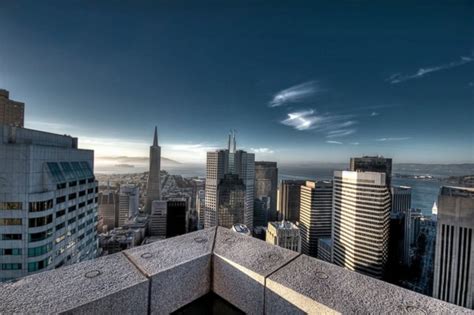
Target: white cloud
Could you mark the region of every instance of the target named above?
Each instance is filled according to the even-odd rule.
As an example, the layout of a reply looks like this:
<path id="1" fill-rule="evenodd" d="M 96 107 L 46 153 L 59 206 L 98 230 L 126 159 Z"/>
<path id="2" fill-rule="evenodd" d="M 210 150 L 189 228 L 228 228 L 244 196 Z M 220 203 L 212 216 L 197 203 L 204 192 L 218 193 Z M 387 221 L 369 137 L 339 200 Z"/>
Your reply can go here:
<path id="1" fill-rule="evenodd" d="M 402 141 L 411 139 L 411 137 L 388 137 L 386 138 L 379 138 L 374 141 L 376 141 L 380 142 L 393 141 Z"/>
<path id="2" fill-rule="evenodd" d="M 420 68 L 416 73 L 409 75 L 403 75 L 399 73 L 394 74 L 389 77 L 386 81 L 390 82 L 391 84 L 395 84 L 409 80 L 421 78 L 427 74 L 443 70 L 445 70 L 460 66 L 474 61 L 474 57 L 472 56 L 467 57 L 463 56 L 459 59 L 461 60 L 451 62 L 446 64 L 435 66 L 427 68 Z"/>
<path id="3" fill-rule="evenodd" d="M 325 142 L 329 144 L 335 144 L 340 145 L 344 144 L 342 142 L 329 140 Z"/>
<path id="4" fill-rule="evenodd" d="M 325 133 L 328 138 L 347 136 L 356 132 L 356 128 L 348 128 L 356 125 L 358 121 L 348 120 L 354 116 L 350 115 L 318 114 L 314 109 L 288 113 L 288 117 L 284 120 L 280 122 L 287 126 L 293 127 L 294 129 L 302 131 L 309 130 L 314 130 L 317 132 Z"/>
<path id="5" fill-rule="evenodd" d="M 350 144 L 354 145 L 358 145 L 361 143 L 357 142 L 353 142 Z"/>
<path id="6" fill-rule="evenodd" d="M 296 103 L 301 102 L 311 96 L 317 93 L 324 91 L 319 85 L 316 81 L 309 81 L 304 83 L 290 87 L 279 92 L 274 95 L 272 100 L 269 103 L 269 107 L 276 107 L 292 103 Z"/>
<path id="7" fill-rule="evenodd" d="M 251 151 L 255 153 L 269 154 L 273 154 L 274 152 L 274 151 L 268 148 L 264 147 L 262 148 L 250 148 Z"/>
<path id="8" fill-rule="evenodd" d="M 377 116 L 380 114 L 377 112 L 372 112 L 370 116 L 373 117 Z"/>

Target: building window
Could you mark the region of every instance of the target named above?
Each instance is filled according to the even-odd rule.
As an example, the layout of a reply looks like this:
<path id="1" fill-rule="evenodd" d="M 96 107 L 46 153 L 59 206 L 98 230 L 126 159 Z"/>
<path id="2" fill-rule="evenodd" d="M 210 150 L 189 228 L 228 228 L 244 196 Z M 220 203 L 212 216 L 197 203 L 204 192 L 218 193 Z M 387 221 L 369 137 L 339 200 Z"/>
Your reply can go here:
<path id="1" fill-rule="evenodd" d="M 22 249 L 20 248 L 3 248 L 5 249 L 1 249 L 0 252 L 2 255 L 9 256 L 15 256 L 22 255 Z"/>
<path id="2" fill-rule="evenodd" d="M 69 182 L 69 187 L 72 187 L 77 186 L 77 181 L 71 181 L 73 182 Z"/>
<path id="3" fill-rule="evenodd" d="M 65 227 L 65 222 L 62 223 L 57 225 L 56 226 L 56 231 L 57 231 Z"/>
<path id="4" fill-rule="evenodd" d="M 43 255 L 51 251 L 52 249 L 52 243 L 48 243 L 48 244 L 41 246 L 33 248 L 28 248 L 28 257 L 34 257 Z"/>
<path id="5" fill-rule="evenodd" d="M 73 224 L 76 220 L 76 217 L 73 218 L 69 220 L 68 221 L 68 225 L 69 225 Z"/>
<path id="6" fill-rule="evenodd" d="M 81 202 L 79 205 L 79 208 L 81 208 L 85 207 L 86 203 L 85 202 Z"/>
<path id="7" fill-rule="evenodd" d="M 71 193 L 70 195 L 69 193 L 68 200 L 71 200 L 76 199 L 77 195 L 76 193 Z"/>
<path id="8" fill-rule="evenodd" d="M 96 178 L 89 178 L 88 181 L 88 183 L 93 183 L 95 179 Z"/>
<path id="9" fill-rule="evenodd" d="M 86 191 L 84 190 L 79 192 L 79 197 L 85 196 L 86 195 Z"/>
<path id="10" fill-rule="evenodd" d="M 3 271 L 4 270 L 21 270 L 22 268 L 22 264 L 20 263 L 6 263 L 1 265 Z"/>
<path id="11" fill-rule="evenodd" d="M 46 225 L 51 223 L 53 218 L 53 216 L 52 214 L 45 217 L 33 218 L 31 218 L 29 220 L 29 226 L 30 228 L 34 227 L 38 227 Z"/>
<path id="12" fill-rule="evenodd" d="M 56 199 L 56 204 L 58 204 L 62 203 L 66 201 L 66 196 L 62 196 L 57 198 Z"/>
<path id="13" fill-rule="evenodd" d="M 53 229 L 48 229 L 47 231 L 43 231 L 43 232 L 29 234 L 29 241 L 32 242 L 40 241 L 52 236 L 53 232 Z"/>
<path id="14" fill-rule="evenodd" d="M 63 209 L 61 210 L 56 212 L 56 218 L 60 217 L 64 215 L 65 215 L 66 211 L 67 210 Z"/>
<path id="15" fill-rule="evenodd" d="M 22 203 L 20 202 L 0 202 L 0 210 L 21 210 L 22 208 Z"/>
<path id="16" fill-rule="evenodd" d="M 2 234 L 2 240 L 22 240 L 22 234 Z"/>
<path id="17" fill-rule="evenodd" d="M 28 263 L 28 271 L 31 272 L 32 272 L 44 269 L 45 268 L 51 263 L 52 259 L 51 257 L 50 257 L 38 262 L 34 262 Z"/>
<path id="18" fill-rule="evenodd" d="M 0 226 L 18 225 L 22 225 L 22 219 L 18 218 L 1 218 L 0 221 Z"/>
<path id="19" fill-rule="evenodd" d="M 82 185 L 86 184 L 86 180 L 81 180 L 80 179 L 79 184 Z"/>
<path id="20" fill-rule="evenodd" d="M 51 200 L 35 202 L 30 202 L 29 205 L 29 212 L 36 212 L 45 211 L 51 209 L 53 206 L 53 199 L 51 199 Z"/>
<path id="21" fill-rule="evenodd" d="M 92 194 L 94 191 L 94 189 L 93 188 L 89 188 L 87 192 L 88 194 Z"/>
<path id="22" fill-rule="evenodd" d="M 80 215 L 79 213 L 78 219 L 81 219 L 85 217 L 85 213 L 81 213 Z"/>
<path id="23" fill-rule="evenodd" d="M 76 210 L 77 209 L 76 205 L 72 206 L 68 208 L 68 213 L 70 213 Z"/>
<path id="24" fill-rule="evenodd" d="M 57 184 L 57 190 L 63 189 L 66 188 L 66 183 L 59 183 L 61 184 Z"/>

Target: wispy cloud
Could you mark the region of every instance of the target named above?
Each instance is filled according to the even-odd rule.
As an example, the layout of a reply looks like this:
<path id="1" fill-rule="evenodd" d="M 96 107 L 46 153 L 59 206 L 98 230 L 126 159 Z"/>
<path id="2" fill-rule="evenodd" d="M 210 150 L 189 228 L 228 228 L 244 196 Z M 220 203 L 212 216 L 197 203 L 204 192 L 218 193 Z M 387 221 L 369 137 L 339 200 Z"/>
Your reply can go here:
<path id="1" fill-rule="evenodd" d="M 380 115 L 378 112 L 373 112 L 369 115 L 372 117 L 374 117 Z"/>
<path id="2" fill-rule="evenodd" d="M 320 86 L 317 81 L 307 81 L 309 82 L 302 83 L 280 91 L 274 95 L 272 100 L 268 104 L 269 107 L 276 107 L 293 103 L 299 103 L 310 97 L 315 94 L 324 91 Z"/>
<path id="3" fill-rule="evenodd" d="M 343 143 L 339 141 L 327 140 L 329 141 L 325 141 L 327 142 L 325 143 L 332 144 L 342 145 Z"/>
<path id="4" fill-rule="evenodd" d="M 376 141 L 380 142 L 395 141 L 402 141 L 411 139 L 411 137 L 388 137 L 386 138 L 379 138 L 374 141 Z"/>
<path id="5" fill-rule="evenodd" d="M 357 121 L 351 119 L 353 115 L 336 115 L 327 113 L 323 114 L 318 114 L 315 110 L 311 109 L 312 110 L 306 110 L 288 113 L 287 118 L 280 122 L 283 124 L 292 127 L 297 130 L 303 131 L 308 130 L 312 130 L 326 134 L 326 137 L 330 138 L 347 136 L 356 132 L 354 127 L 357 123 Z"/>
<path id="6" fill-rule="evenodd" d="M 427 68 L 420 68 L 416 73 L 412 74 L 406 75 L 399 73 L 394 74 L 389 77 L 386 81 L 390 82 L 391 84 L 395 84 L 409 80 L 413 79 L 417 79 L 423 77 L 428 74 L 431 73 L 443 70 L 445 70 L 461 66 L 474 61 L 474 56 L 462 56 L 459 60 L 450 62 L 450 63 L 434 66 Z"/>
<path id="7" fill-rule="evenodd" d="M 274 152 L 274 151 L 268 148 L 264 147 L 260 148 L 250 148 L 251 151 L 255 153 L 268 154 L 273 154 Z"/>
<path id="8" fill-rule="evenodd" d="M 352 142 L 351 145 L 358 145 L 361 143 L 357 142 Z"/>

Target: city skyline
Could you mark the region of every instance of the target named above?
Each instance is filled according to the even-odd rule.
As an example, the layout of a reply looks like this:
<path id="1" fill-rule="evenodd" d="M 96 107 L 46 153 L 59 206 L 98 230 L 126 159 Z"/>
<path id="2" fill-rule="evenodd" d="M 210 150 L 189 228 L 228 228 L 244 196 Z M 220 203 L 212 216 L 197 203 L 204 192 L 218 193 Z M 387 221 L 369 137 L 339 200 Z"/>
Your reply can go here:
<path id="1" fill-rule="evenodd" d="M 97 4 L 88 8 L 62 3 L 41 4 L 18 2 L 0 5 L 0 36 L 10 47 L 0 52 L 0 87 L 9 90 L 11 99 L 25 103 L 25 127 L 76 136 L 80 139 L 79 147 L 96 150 L 96 162 L 116 161 L 118 156 L 147 157 L 150 130 L 158 124 L 163 156 L 184 163 L 205 164 L 205 153 L 224 146 L 228 129 L 238 129 L 239 148 L 256 154 L 256 159 L 288 163 L 317 162 L 346 162 L 350 156 L 377 155 L 391 156 L 397 163 L 465 163 L 473 161 L 472 125 L 473 61 L 473 22 L 469 17 L 474 5 L 467 1 L 449 5 L 412 5 L 409 11 L 401 5 L 365 6 L 355 4 L 342 16 L 338 5 L 297 3 L 290 6 L 280 1 L 272 6 L 262 3 L 252 4 L 252 14 L 239 5 L 195 4 L 182 11 L 179 3 L 152 3 L 137 7 L 124 3 L 111 8 L 105 4 Z M 236 20 L 242 21 L 239 27 L 234 28 Z"/>

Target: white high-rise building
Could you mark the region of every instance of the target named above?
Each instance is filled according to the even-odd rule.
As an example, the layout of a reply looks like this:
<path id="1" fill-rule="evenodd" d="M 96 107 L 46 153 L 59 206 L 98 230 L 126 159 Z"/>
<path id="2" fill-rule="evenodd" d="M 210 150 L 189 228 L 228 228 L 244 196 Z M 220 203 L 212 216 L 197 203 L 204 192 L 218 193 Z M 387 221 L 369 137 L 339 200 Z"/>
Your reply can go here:
<path id="1" fill-rule="evenodd" d="M 313 257 L 317 257 L 318 251 L 318 239 L 331 237 L 332 213 L 332 204 L 333 184 L 329 181 L 306 181 L 305 185 L 302 185 L 300 189 L 300 214 L 299 227 L 301 235 L 302 253 Z"/>
<path id="2" fill-rule="evenodd" d="M 228 185 L 228 181 L 224 181 L 226 174 L 230 174 L 237 175 L 245 187 L 245 192 L 243 206 L 242 210 L 243 214 L 243 222 L 233 222 L 233 224 L 240 223 L 245 224 L 252 232 L 253 228 L 254 192 L 255 170 L 255 155 L 241 150 L 236 150 L 235 132 L 229 135 L 228 150 L 219 150 L 207 153 L 206 181 L 205 212 L 205 228 L 220 225 L 218 221 L 219 201 L 218 190 L 220 184 Z M 239 185 L 239 190 L 241 190 L 241 185 Z"/>
<path id="3" fill-rule="evenodd" d="M 0 131 L 0 280 L 4 281 L 96 257 L 98 245 L 96 229 L 97 215 L 97 182 L 93 175 L 94 151 L 78 149 L 78 142 L 77 138 L 38 131 L 1 125 Z"/>
<path id="4" fill-rule="evenodd" d="M 132 184 L 124 184 L 120 186 L 120 191 L 118 195 L 118 226 L 120 227 L 124 225 L 128 220 L 130 218 L 137 215 L 139 210 L 139 187 Z"/>
<path id="5" fill-rule="evenodd" d="M 275 222 L 269 222 L 266 233 L 266 242 L 273 245 L 277 245 L 284 248 L 298 252 L 301 252 L 301 240 L 299 227 L 291 222 L 287 221 L 279 221 Z"/>
<path id="6" fill-rule="evenodd" d="M 474 188 L 442 186 L 438 198 L 438 215 L 434 267 L 433 297 L 468 308 L 474 309 L 474 203 Z"/>
<path id="7" fill-rule="evenodd" d="M 388 250 L 390 215 L 391 201 L 390 192 L 386 184 L 386 174 L 374 172 L 335 171 L 333 185 L 333 216 L 332 233 L 333 245 L 332 260 L 337 265 L 378 278 L 383 276 L 384 268 L 388 258 Z"/>

